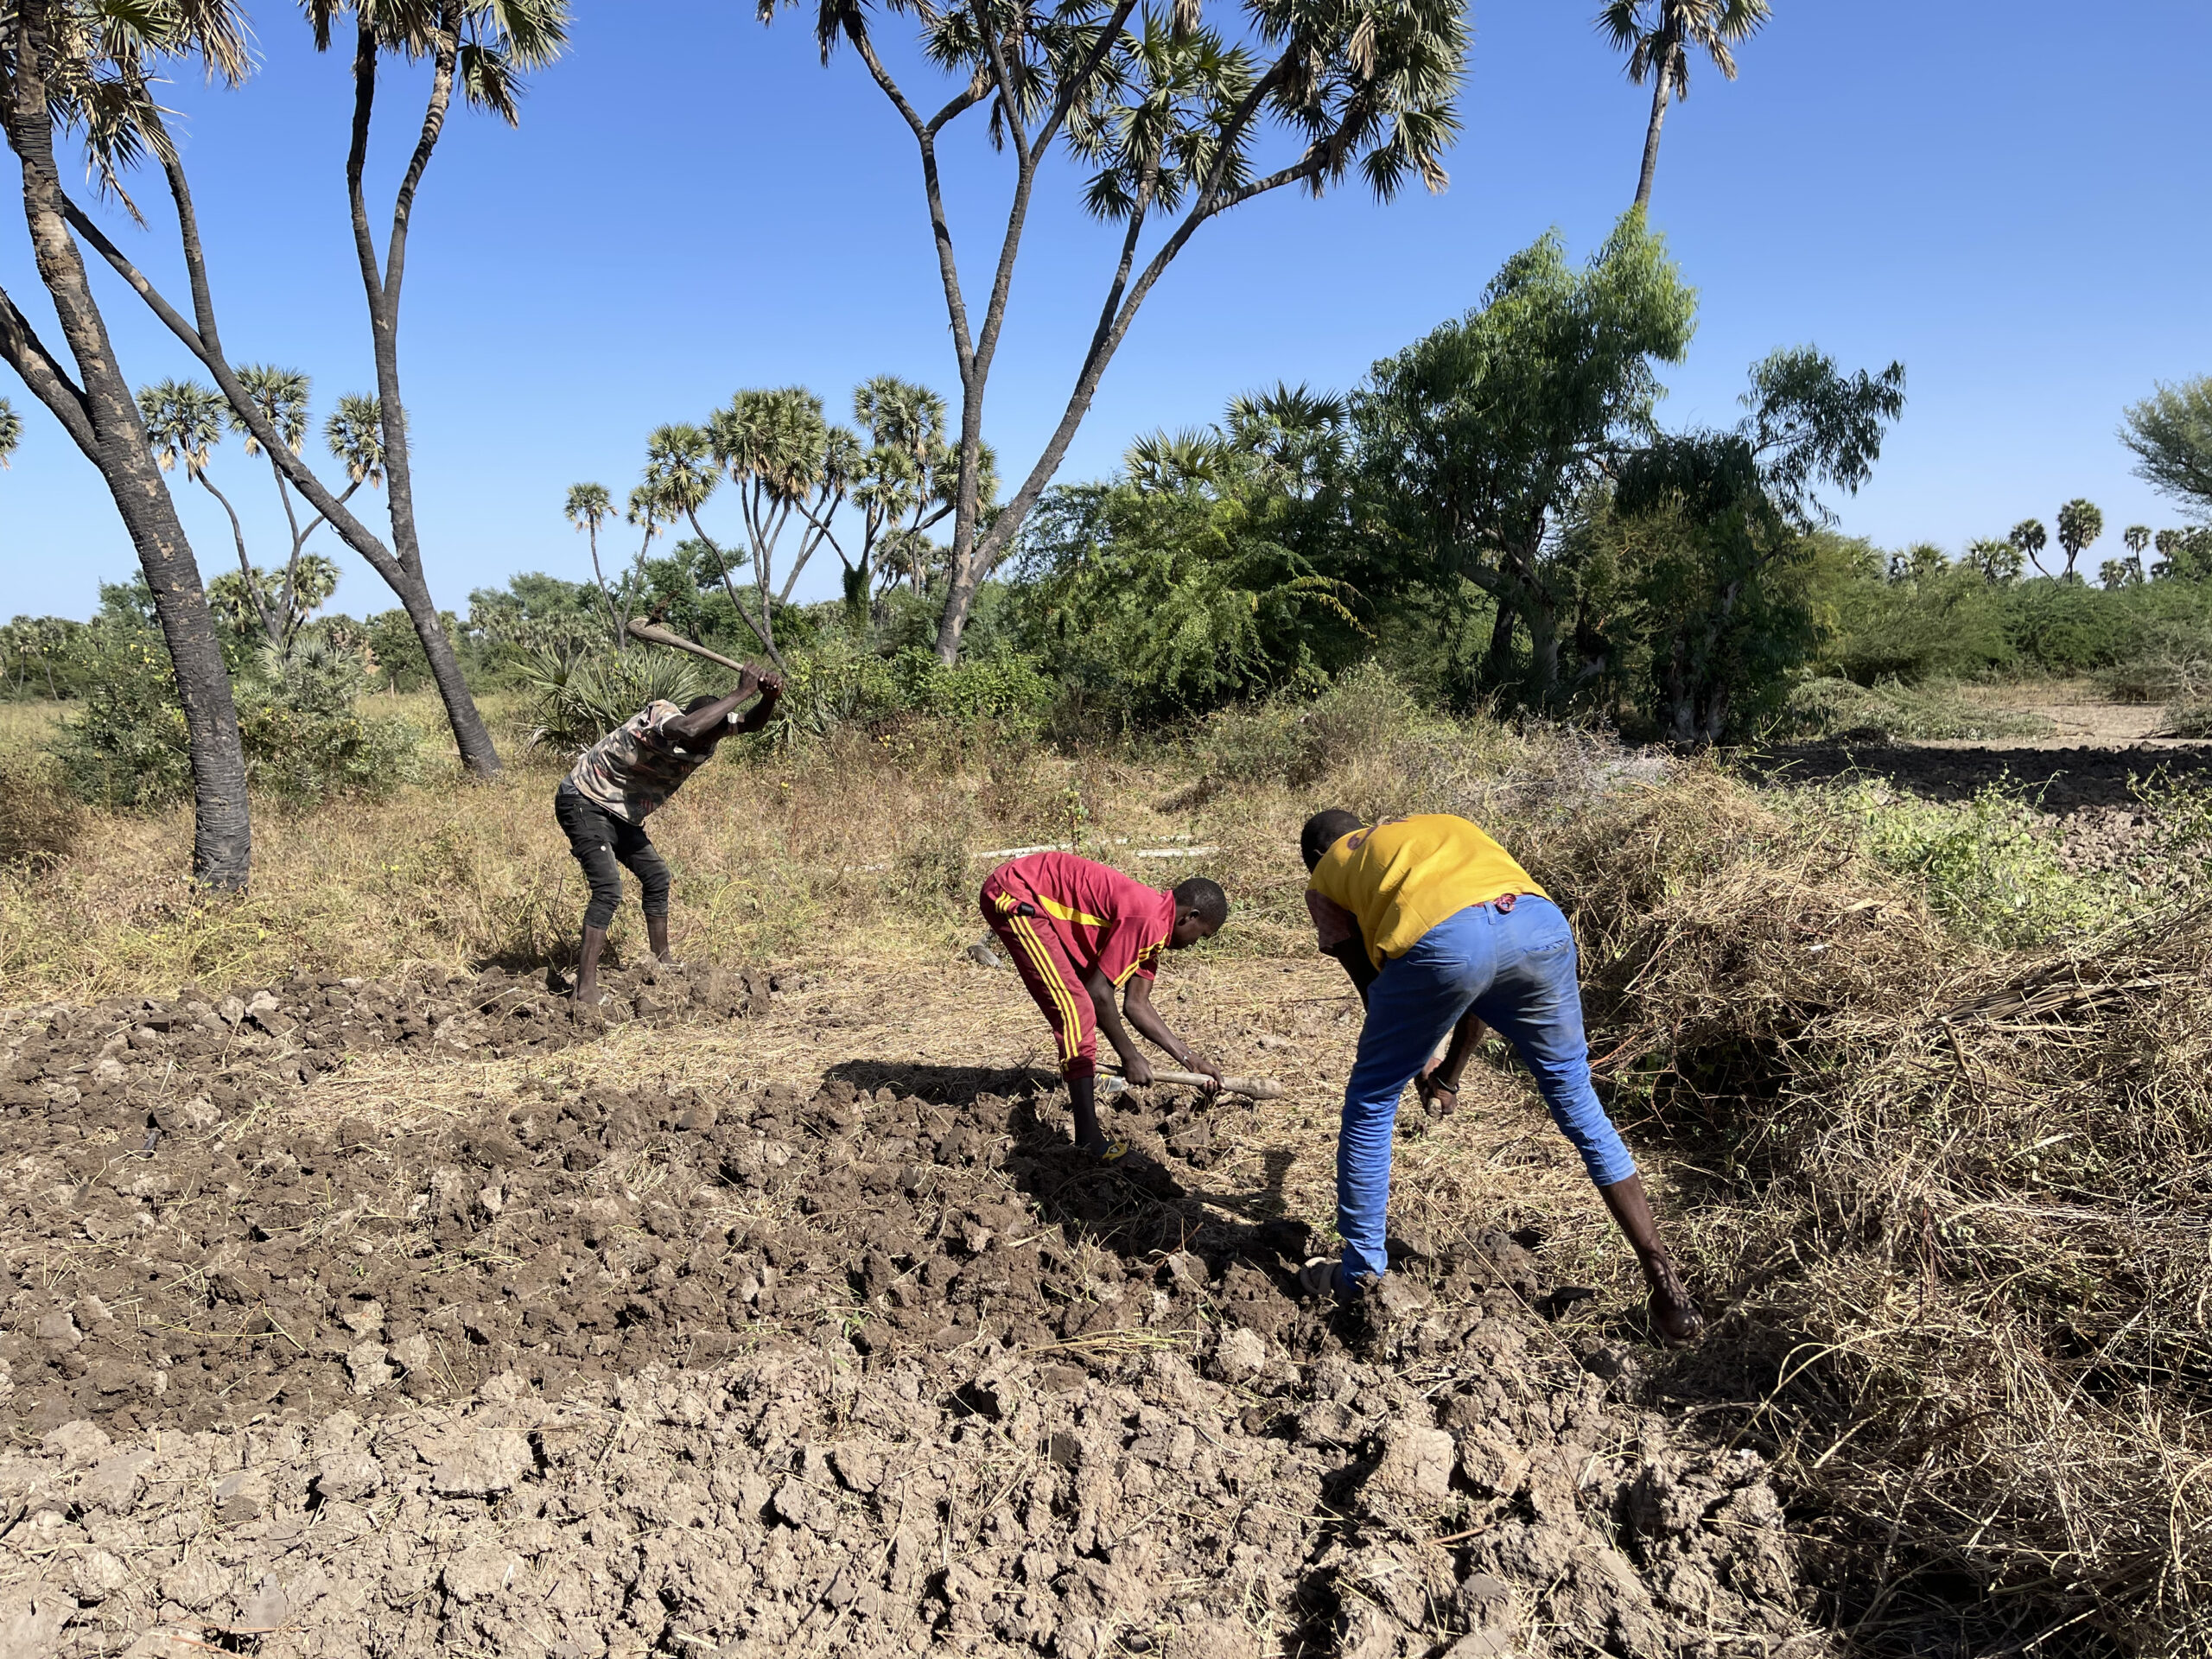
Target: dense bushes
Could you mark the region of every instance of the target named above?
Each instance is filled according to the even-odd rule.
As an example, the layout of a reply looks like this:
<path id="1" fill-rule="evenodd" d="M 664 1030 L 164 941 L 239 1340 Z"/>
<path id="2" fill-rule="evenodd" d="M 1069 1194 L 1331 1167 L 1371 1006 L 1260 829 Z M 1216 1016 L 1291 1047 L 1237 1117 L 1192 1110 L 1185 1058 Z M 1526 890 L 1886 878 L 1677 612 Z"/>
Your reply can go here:
<path id="1" fill-rule="evenodd" d="M 385 796 L 417 775 L 422 733 L 408 721 L 362 717 L 356 704 L 367 683 L 359 657 L 313 628 L 283 652 L 267 645 L 232 683 L 251 785 L 290 804 L 305 804 L 336 795 Z M 115 630 L 90 671 L 80 708 L 64 725 L 52 748 L 69 791 L 86 803 L 122 810 L 153 810 L 188 798 L 192 784 L 185 725 L 166 652 L 154 633 Z"/>

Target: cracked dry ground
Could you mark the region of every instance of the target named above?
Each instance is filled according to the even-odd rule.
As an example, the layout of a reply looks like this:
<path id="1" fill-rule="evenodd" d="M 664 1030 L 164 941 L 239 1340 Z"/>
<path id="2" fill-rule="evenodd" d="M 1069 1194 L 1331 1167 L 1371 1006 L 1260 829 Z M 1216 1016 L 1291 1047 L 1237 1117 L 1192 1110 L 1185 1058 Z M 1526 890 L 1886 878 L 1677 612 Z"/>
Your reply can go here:
<path id="1" fill-rule="evenodd" d="M 610 1019 L 580 1021 L 531 982 L 502 976 L 382 985 L 339 978 L 0 1015 L 0 1171 L 6 1181 L 0 1378 L 15 1433 L 0 1459 L 0 1655 L 693 1655 L 952 1650 L 1056 1654 L 1809 1656 L 1830 1652 L 1762 1465 L 1638 1403 L 1632 1348 L 1567 1342 L 1544 1319 L 1541 1261 L 1452 1195 L 1447 1135 L 1404 1142 L 1402 1265 L 1388 1306 L 1354 1320 L 1300 1304 L 1292 1277 L 1325 1205 L 1333 1103 L 1353 1032 L 1339 983 L 1310 965 L 1213 963 L 1171 976 L 1169 1012 L 1220 1059 L 1292 1079 L 1285 1101 L 1211 1108 L 1165 1090 L 1122 1096 L 1113 1126 L 1138 1148 L 1125 1173 L 1099 1173 L 1066 1150 L 1063 1100 L 1033 1066 L 1040 1030 L 1012 976 L 960 967 L 919 1001 L 911 972 L 707 976 L 619 980 Z M 1502 1073 L 1476 1110 L 1519 1117 L 1527 1181 L 1560 1179 L 1542 1118 Z"/>

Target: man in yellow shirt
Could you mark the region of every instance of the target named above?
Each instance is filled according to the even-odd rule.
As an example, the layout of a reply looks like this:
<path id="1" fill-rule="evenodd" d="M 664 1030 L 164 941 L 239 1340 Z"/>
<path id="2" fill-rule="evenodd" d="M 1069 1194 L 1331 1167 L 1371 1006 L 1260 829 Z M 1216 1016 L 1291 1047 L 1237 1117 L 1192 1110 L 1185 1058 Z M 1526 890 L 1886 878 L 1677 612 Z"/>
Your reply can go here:
<path id="1" fill-rule="evenodd" d="M 1308 1292 L 1346 1294 L 1386 1272 L 1385 1224 L 1395 1112 L 1406 1083 L 1417 1078 L 1423 1096 L 1455 1096 L 1465 1065 L 1486 1023 L 1511 1042 L 1638 1256 L 1649 1283 L 1654 1325 L 1670 1344 L 1694 1340 L 1704 1324 L 1657 1232 L 1637 1167 L 1592 1089 L 1572 931 L 1565 917 L 1506 850 L 1468 820 L 1441 814 L 1390 818 L 1368 827 L 1346 810 L 1316 813 L 1304 826 L 1300 849 L 1311 877 L 1306 898 L 1322 950 L 1344 963 L 1368 1009 L 1344 1100 L 1338 1160 L 1339 1262 L 1309 1262 L 1300 1278 Z M 1451 1043 L 1440 1063 L 1433 1058 L 1448 1034 Z"/>

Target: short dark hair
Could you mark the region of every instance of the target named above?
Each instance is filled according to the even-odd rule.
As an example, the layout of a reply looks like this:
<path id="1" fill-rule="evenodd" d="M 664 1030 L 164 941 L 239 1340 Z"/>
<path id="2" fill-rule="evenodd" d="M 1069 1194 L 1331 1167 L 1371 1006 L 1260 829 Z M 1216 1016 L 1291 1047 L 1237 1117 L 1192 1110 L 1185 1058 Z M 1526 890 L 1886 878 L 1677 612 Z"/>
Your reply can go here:
<path id="1" fill-rule="evenodd" d="M 1179 911 L 1187 908 L 1200 920 L 1217 930 L 1224 925 L 1230 914 L 1230 906 L 1224 892 L 1217 883 L 1208 878 L 1194 877 L 1179 883 L 1172 892 Z"/>
<path id="2" fill-rule="evenodd" d="M 1331 808 L 1316 813 L 1305 821 L 1300 837 L 1300 850 L 1306 866 L 1311 873 L 1336 842 L 1361 827 L 1361 820 L 1353 813 L 1340 808 Z"/>
<path id="3" fill-rule="evenodd" d="M 688 700 L 683 705 L 683 712 L 687 715 L 695 714 L 722 700 L 721 696 L 715 694 L 703 694 Z"/>

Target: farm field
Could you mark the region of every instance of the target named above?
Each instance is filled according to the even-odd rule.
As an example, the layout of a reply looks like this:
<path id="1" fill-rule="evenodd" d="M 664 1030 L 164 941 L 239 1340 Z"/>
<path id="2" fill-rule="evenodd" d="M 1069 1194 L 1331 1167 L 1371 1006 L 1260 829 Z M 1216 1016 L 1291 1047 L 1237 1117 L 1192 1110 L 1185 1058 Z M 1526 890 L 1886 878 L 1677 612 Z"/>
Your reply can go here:
<path id="1" fill-rule="evenodd" d="M 522 761 L 502 781 L 262 817 L 255 887 L 213 903 L 182 893 L 175 825 L 94 813 L 78 856 L 8 880 L 4 1249 L 18 1291 L 3 1343 L 18 1443 L 1 1468 L 10 1629 L 55 1652 L 569 1653 L 973 1650 L 1733 1655 L 1847 1652 L 1842 1618 L 1894 1644 L 1986 1637 L 2001 1611 L 1942 1596 L 1943 1505 L 1995 1504 L 1979 1568 L 2030 1582 L 2060 1505 L 2096 1588 L 2044 1589 L 2125 1630 L 2173 1620 L 2212 1516 L 2185 1475 L 2202 1443 L 2154 1377 L 2201 1345 L 2202 1219 L 2134 1188 L 2128 1146 L 2172 1145 L 2202 1106 L 2207 931 L 2149 897 L 2116 947 L 1993 950 L 1936 918 L 1945 895 L 1853 836 L 1849 790 L 1916 801 L 1906 746 L 1863 753 L 1856 782 L 1781 785 L 1551 728 L 1402 726 L 1348 691 L 1300 727 L 1224 726 L 1199 749 L 1068 757 L 1025 745 L 901 740 L 714 766 L 655 823 L 677 869 L 677 972 L 639 963 L 620 925 L 608 1008 L 583 1014 L 553 993 L 581 891 L 546 807 L 556 770 Z M 1447 1118 L 1402 1109 L 1388 1306 L 1328 1317 L 1295 1294 L 1294 1268 L 1332 1236 L 1334 1120 L 1358 1016 L 1339 970 L 1312 955 L 1290 836 L 1309 803 L 1452 807 L 1499 828 L 1577 917 L 1599 1074 L 1715 1326 L 1688 1355 L 1651 1344 L 1635 1268 L 1516 1066 L 1493 1053 Z M 1230 929 L 1162 975 L 1162 1009 L 1224 1070 L 1283 1078 L 1281 1099 L 1213 1103 L 1160 1087 L 1108 1104 L 1132 1159 L 1109 1173 L 1074 1156 L 1046 1031 L 1012 974 L 969 958 L 984 853 L 1074 829 L 1090 851 L 1154 880 L 1201 868 L 1232 893 Z M 2142 1380 L 2085 1417 L 2067 1330 Z M 1885 1598 L 1866 1577 L 1886 1529 L 1912 1567 Z M 1933 1230 L 1903 1254 L 1871 1218 L 1904 1207 Z M 1968 1083 L 1929 1092 L 1929 1044 L 1966 1055 Z M 2053 872 L 2086 832 L 2044 806 Z M 1993 1263 L 2066 1293 L 1987 1291 Z M 2107 1116 L 2092 1152 L 2035 1152 Z M 2178 785 L 2139 815 L 2155 829 L 2190 798 Z M 2152 1073 L 2122 1055 L 2160 1032 Z M 1929 1463 L 1929 1420 L 1960 1424 Z"/>

